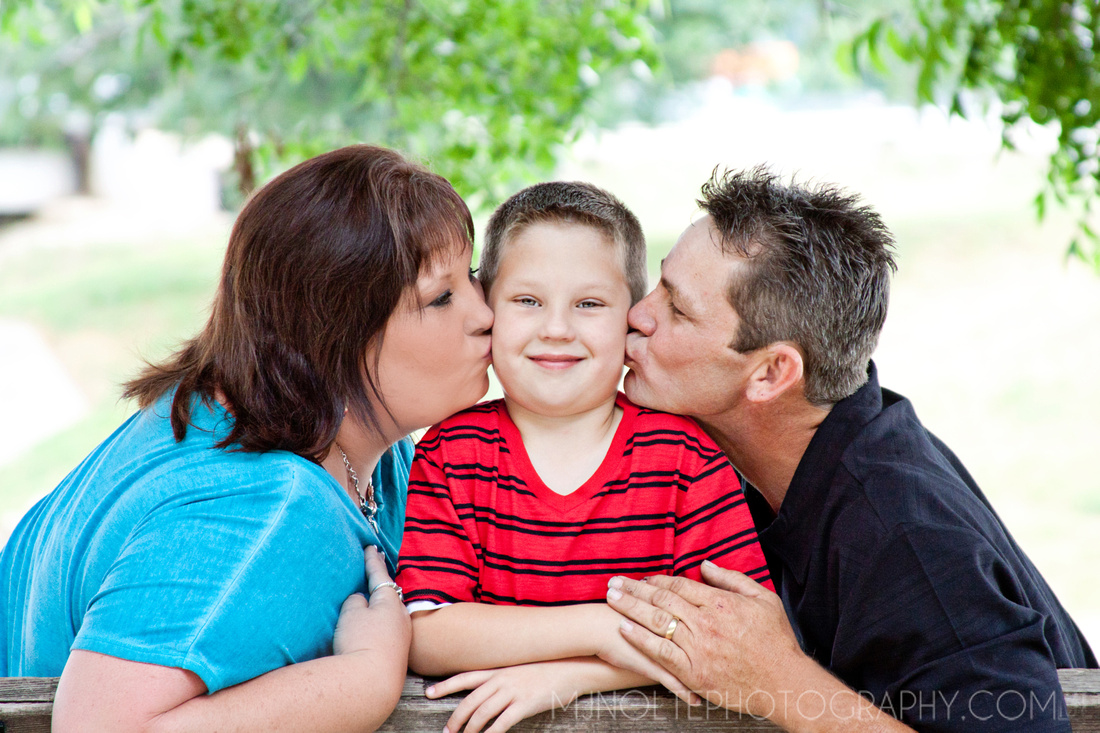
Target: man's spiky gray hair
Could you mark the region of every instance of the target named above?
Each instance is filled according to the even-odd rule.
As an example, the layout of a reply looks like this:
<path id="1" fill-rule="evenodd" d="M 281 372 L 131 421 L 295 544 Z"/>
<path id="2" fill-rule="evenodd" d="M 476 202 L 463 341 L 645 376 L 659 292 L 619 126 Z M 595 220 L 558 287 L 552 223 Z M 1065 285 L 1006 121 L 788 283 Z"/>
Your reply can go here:
<path id="1" fill-rule="evenodd" d="M 711 217 L 724 252 L 746 258 L 746 266 L 729 284 L 728 299 L 740 318 L 740 329 L 733 336 L 732 346 L 743 354 L 782 340 L 795 343 L 803 353 L 806 397 L 813 404 L 830 405 L 854 393 L 867 379 L 867 367 L 887 315 L 891 274 L 896 270 L 893 254 L 894 239 L 879 215 L 856 196 L 831 185 L 785 184 L 764 165 L 746 170 L 715 173 L 703 187 L 699 204 Z"/>

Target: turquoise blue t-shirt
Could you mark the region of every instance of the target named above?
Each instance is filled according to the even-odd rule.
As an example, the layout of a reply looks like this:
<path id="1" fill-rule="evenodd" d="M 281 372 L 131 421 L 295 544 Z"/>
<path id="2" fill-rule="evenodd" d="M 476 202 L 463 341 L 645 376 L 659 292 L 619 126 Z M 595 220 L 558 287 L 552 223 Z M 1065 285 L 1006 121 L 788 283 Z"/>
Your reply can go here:
<path id="1" fill-rule="evenodd" d="M 398 558 L 412 445 L 408 439 L 397 444 L 381 460 L 374 475 L 382 536 L 377 536 L 342 487 L 318 465 L 289 452 L 233 452 L 212 447 L 230 430 L 232 418 L 220 407 L 195 400 L 191 424 L 183 441 L 174 440 L 168 416 L 173 392 L 148 409 L 136 413 L 23 518 L 0 555 L 0 676 L 59 676 L 73 647 L 136 661 L 191 670 L 202 679 L 211 693 L 285 665 L 329 654 L 340 605 L 348 595 L 366 590 L 362 551 L 369 543 L 382 547 L 391 566 Z"/>

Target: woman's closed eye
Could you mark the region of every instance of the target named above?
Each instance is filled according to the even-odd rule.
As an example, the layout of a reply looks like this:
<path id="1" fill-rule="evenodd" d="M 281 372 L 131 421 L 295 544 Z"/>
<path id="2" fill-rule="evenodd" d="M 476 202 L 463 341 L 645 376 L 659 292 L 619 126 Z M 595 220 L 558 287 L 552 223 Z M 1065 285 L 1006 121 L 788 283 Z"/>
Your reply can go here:
<path id="1" fill-rule="evenodd" d="M 454 293 L 448 289 L 442 293 L 429 303 L 429 307 L 444 307 L 450 304 Z"/>

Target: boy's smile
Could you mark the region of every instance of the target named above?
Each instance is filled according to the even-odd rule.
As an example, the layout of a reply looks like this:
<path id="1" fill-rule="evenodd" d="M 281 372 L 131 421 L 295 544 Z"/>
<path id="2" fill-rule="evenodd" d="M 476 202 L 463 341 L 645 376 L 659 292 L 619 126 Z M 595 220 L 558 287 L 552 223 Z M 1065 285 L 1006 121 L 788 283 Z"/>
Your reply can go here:
<path id="1" fill-rule="evenodd" d="M 581 361 L 583 357 L 554 354 L 539 354 L 528 357 L 533 361 L 540 366 L 547 369 L 566 369 Z"/>
<path id="2" fill-rule="evenodd" d="M 495 315 L 493 334 L 493 366 L 511 408 L 518 407 L 542 416 L 559 417 L 579 414 L 603 406 L 612 407 L 623 366 L 626 338 L 626 315 L 631 302 L 621 252 L 602 232 L 588 225 L 560 222 L 539 222 L 523 228 L 503 249 L 498 274 L 488 296 Z"/>

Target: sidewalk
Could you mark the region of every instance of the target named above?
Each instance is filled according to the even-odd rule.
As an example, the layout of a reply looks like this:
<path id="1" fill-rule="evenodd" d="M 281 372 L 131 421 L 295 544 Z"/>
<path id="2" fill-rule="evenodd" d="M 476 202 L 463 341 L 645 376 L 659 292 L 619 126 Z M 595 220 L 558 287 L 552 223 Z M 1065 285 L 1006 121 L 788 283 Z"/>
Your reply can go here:
<path id="1" fill-rule="evenodd" d="M 87 400 L 39 332 L 27 322 L 0 317 L 0 417 L 0 466 L 7 464 L 30 448 L 78 422 L 89 412 Z M 31 504 L 23 507 L 0 513 L 0 546 L 4 543 L 20 517 Z"/>

